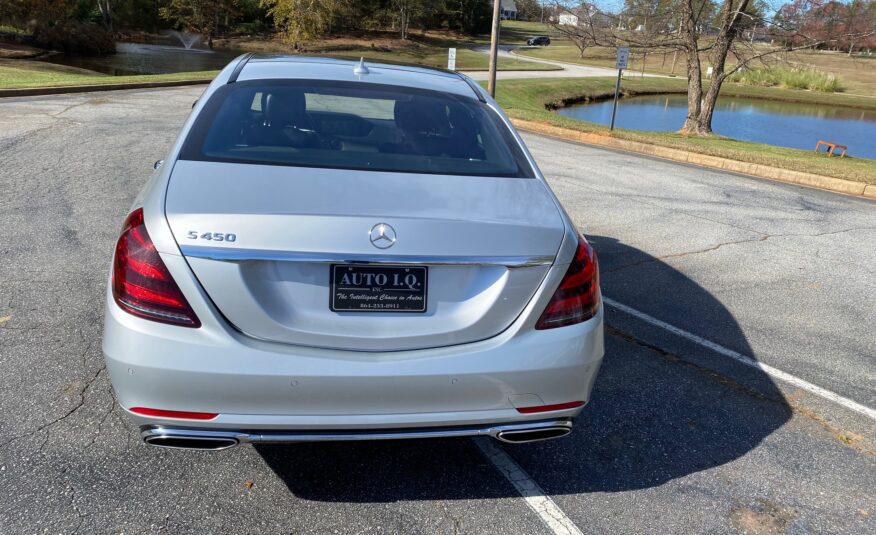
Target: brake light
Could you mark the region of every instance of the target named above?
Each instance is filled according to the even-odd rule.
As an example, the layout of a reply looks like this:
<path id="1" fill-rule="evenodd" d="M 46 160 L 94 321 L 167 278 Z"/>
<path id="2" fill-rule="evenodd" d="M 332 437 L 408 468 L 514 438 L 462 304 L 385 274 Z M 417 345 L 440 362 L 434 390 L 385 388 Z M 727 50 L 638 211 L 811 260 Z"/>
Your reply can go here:
<path id="1" fill-rule="evenodd" d="M 583 237 L 579 237 L 579 241 L 575 256 L 559 286 L 536 324 L 535 328 L 541 330 L 571 325 L 585 321 L 593 317 L 598 311 L 600 299 L 598 264 L 595 252 Z"/>
<path id="2" fill-rule="evenodd" d="M 112 289 L 115 302 L 128 313 L 154 321 L 196 328 L 201 326 L 200 322 L 164 264 L 150 239 L 143 220 L 143 210 L 140 208 L 131 213 L 124 222 L 121 235 L 116 245 L 112 275 Z"/>
<path id="3" fill-rule="evenodd" d="M 519 413 L 526 414 L 530 414 L 534 413 L 556 411 L 572 409 L 581 407 L 586 403 L 583 401 L 574 401 L 565 403 L 549 405 L 525 407 L 519 407 L 516 409 Z"/>
<path id="4" fill-rule="evenodd" d="M 130 411 L 137 414 L 153 417 L 170 418 L 200 420 L 210 420 L 218 417 L 218 413 L 211 413 L 184 411 L 165 410 L 141 407 L 134 407 L 130 409 Z"/>

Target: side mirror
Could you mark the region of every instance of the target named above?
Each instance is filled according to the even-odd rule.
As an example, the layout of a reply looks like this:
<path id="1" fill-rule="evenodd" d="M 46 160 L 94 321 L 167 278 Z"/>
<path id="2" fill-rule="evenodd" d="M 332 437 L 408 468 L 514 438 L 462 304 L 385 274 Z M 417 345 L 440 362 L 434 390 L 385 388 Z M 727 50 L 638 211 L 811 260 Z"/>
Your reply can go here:
<path id="1" fill-rule="evenodd" d="M 153 167 L 154 170 L 158 170 L 162 165 L 163 164 L 163 160 L 158 160 L 154 162 Z"/>
<path id="2" fill-rule="evenodd" d="M 197 99 L 193 102 L 192 106 L 192 109 L 196 106 L 199 101 L 199 99 Z"/>

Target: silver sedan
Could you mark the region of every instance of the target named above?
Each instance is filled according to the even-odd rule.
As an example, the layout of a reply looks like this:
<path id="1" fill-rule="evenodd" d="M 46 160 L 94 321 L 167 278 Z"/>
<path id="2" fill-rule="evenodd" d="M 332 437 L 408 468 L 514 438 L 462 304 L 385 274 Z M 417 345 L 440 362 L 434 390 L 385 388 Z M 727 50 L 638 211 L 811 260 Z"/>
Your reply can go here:
<path id="1" fill-rule="evenodd" d="M 118 399 L 149 445 L 218 450 L 244 443 L 488 435 L 511 443 L 565 436 L 588 401 L 603 354 L 603 324 L 596 255 L 557 201 L 516 131 L 496 103 L 477 84 L 457 73 L 413 67 L 312 58 L 246 56 L 234 61 L 220 73 L 196 103 L 173 147 L 134 202 L 116 246 L 108 288 L 103 350 Z"/>

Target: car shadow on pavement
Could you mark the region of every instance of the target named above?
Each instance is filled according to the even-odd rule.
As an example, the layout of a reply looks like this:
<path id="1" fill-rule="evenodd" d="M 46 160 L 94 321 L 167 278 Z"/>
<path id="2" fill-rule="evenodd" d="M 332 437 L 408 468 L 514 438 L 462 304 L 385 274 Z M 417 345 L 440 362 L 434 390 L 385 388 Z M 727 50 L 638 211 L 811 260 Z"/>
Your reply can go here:
<path id="1" fill-rule="evenodd" d="M 771 379 L 758 370 L 738 364 L 667 333 L 636 324 L 620 312 L 606 306 L 606 354 L 591 401 L 576 422 L 574 433 L 565 439 L 503 447 L 550 495 L 622 491 L 655 487 L 684 476 L 728 463 L 746 454 L 791 418 L 791 409 Z M 259 445 L 254 448 L 294 495 L 304 499 L 335 502 L 389 502 L 402 500 L 491 498 L 518 495 L 469 439 L 444 439 L 379 442 Z M 603 295 L 707 337 L 711 336 L 744 355 L 754 355 L 740 326 L 718 299 L 677 270 L 639 250 L 607 237 L 589 237 L 600 257 Z"/>

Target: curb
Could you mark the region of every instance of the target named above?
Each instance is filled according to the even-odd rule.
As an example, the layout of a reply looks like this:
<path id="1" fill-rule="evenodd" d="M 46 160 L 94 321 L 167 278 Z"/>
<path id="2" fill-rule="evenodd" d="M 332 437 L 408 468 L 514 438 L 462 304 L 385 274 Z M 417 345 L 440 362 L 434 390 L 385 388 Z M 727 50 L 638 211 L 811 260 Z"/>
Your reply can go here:
<path id="1" fill-rule="evenodd" d="M 201 79 L 199 80 L 159 81 L 149 82 L 117 83 L 70 86 L 62 86 L 31 88 L 22 88 L 0 89 L 0 98 L 13 97 L 40 96 L 45 95 L 77 93 L 120 90 L 157 88 L 196 85 L 208 85 L 213 79 Z"/>
<path id="2" fill-rule="evenodd" d="M 517 119 L 511 119 L 512 124 L 519 129 L 571 141 L 648 155 L 664 159 L 733 172 L 756 177 L 826 190 L 839 193 L 876 199 L 876 184 L 871 185 L 832 177 L 784 169 L 758 164 L 690 152 L 683 150 L 615 138 L 600 134 L 583 132 L 536 122 Z"/>

